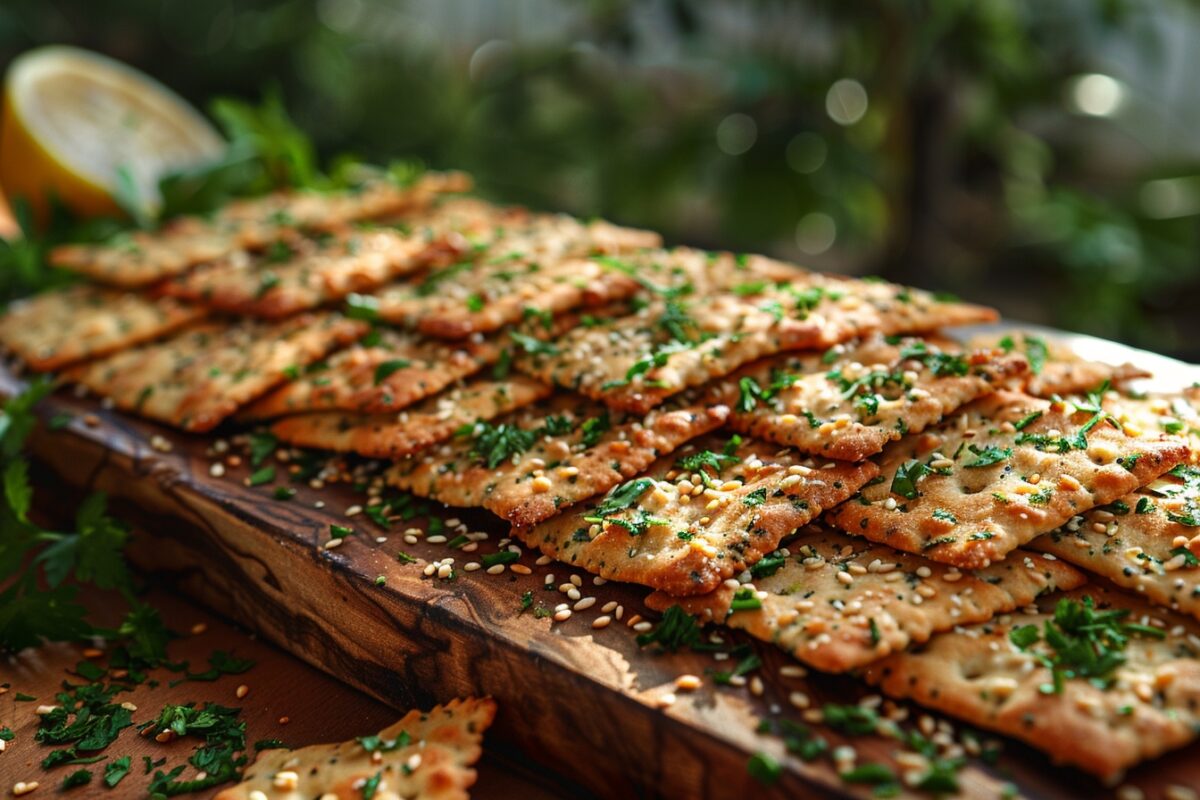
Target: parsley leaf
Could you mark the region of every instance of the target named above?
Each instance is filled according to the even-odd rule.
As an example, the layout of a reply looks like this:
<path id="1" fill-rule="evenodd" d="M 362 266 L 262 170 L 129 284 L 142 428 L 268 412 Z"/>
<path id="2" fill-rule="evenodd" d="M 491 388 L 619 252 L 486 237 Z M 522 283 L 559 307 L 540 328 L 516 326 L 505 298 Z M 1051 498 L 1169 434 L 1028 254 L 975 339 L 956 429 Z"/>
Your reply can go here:
<path id="1" fill-rule="evenodd" d="M 890 492 L 911 500 L 916 499 L 919 495 L 917 484 L 920 479 L 932 473 L 930 467 L 919 461 L 914 459 L 905 462 L 898 467 L 890 487 Z"/>
<path id="2" fill-rule="evenodd" d="M 992 445 L 988 445 L 982 448 L 972 443 L 967 449 L 977 457 L 972 463 L 964 464 L 964 468 L 980 468 L 993 465 L 1006 460 L 1012 456 L 1013 451 L 1011 447 L 1002 448 Z"/>

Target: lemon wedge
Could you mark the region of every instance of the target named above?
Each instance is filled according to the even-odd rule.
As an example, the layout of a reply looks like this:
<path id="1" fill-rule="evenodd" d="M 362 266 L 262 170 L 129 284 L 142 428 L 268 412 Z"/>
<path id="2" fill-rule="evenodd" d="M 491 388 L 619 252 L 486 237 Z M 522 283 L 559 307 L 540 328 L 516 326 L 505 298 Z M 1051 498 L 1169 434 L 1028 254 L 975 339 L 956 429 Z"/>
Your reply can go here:
<path id="1" fill-rule="evenodd" d="M 46 46 L 25 53 L 12 62 L 5 78 L 3 116 L 0 126 L 0 187 L 10 201 L 24 196 L 43 219 L 52 195 L 78 214 L 88 216 L 120 214 L 119 196 L 152 215 L 161 203 L 157 181 L 168 172 L 195 167 L 221 158 L 226 142 L 197 111 L 176 94 L 143 73 L 102 55 L 67 46 Z"/>

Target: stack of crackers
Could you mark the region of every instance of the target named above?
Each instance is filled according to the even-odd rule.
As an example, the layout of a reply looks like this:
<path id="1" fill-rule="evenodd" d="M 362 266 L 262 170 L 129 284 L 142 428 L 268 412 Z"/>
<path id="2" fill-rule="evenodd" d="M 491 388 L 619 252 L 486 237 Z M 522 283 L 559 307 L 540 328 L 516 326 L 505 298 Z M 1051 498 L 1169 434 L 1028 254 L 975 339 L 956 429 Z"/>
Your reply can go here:
<path id="1" fill-rule="evenodd" d="M 387 460 L 390 485 L 454 507 L 484 507 L 511 524 L 515 540 L 602 577 L 649 586 L 653 609 L 680 608 L 704 621 L 745 630 L 819 671 L 852 672 L 885 691 L 1012 736 L 1105 778 L 1193 739 L 1200 725 L 1200 477 L 1190 444 L 1200 424 L 1190 394 L 1146 397 L 1127 390 L 1139 368 L 1091 363 L 1020 332 L 966 343 L 943 332 L 953 326 L 996 321 L 995 311 L 882 281 L 829 276 L 763 257 L 664 247 L 655 233 L 494 205 L 463 194 L 469 182 L 460 174 L 428 174 L 404 189 L 384 183 L 341 194 L 282 194 L 238 203 L 210 218 L 181 220 L 104 245 L 63 247 L 52 260 L 92 281 L 27 301 L 0 319 L 0 341 L 31 370 L 56 371 L 128 411 L 195 433 L 237 423 L 266 425 L 284 443 Z"/>

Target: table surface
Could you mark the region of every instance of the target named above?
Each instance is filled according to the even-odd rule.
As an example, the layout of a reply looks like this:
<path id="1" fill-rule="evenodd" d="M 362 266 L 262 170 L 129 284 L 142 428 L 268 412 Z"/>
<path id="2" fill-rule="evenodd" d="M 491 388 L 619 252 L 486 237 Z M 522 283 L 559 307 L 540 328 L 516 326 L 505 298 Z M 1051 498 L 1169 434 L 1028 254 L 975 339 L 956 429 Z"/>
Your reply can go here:
<path id="1" fill-rule="evenodd" d="M 131 692 L 118 694 L 114 701 L 135 703 L 134 726 L 123 731 L 117 741 L 102 752 L 110 758 L 92 765 L 65 765 L 44 771 L 39 763 L 54 747 L 33 742 L 37 705 L 52 704 L 63 680 L 80 681 L 71 673 L 87 648 L 81 645 L 51 644 L 0 661 L 0 684 L 10 684 L 0 697 L 0 727 L 10 726 L 16 735 L 0 755 L 0 794 L 6 795 L 17 781 L 39 781 L 39 789 L 28 798 L 58 795 L 63 777 L 81 768 L 93 770 L 92 784 L 67 794 L 76 800 L 97 795 L 113 799 L 143 797 L 150 777 L 144 774 L 143 756 L 168 759 L 165 770 L 184 763 L 199 740 L 188 738 L 163 745 L 137 734 L 137 725 L 155 717 L 165 704 L 211 703 L 240 708 L 248 743 L 275 737 L 292 747 L 343 740 L 375 732 L 397 720 L 401 713 L 343 684 L 269 644 L 259 640 L 170 591 L 157 587 L 145 597 L 172 629 L 184 635 L 170 644 L 170 658 L 191 661 L 193 672 L 206 669 L 209 655 L 217 649 L 257 662 L 243 675 L 225 675 L 213 682 L 191 681 L 172 687 L 168 684 L 180 676 L 161 668 L 150 675 L 161 682 L 156 689 L 143 684 Z M 471 795 L 482 800 L 547 800 L 587 795 L 558 777 L 529 767 L 493 737 L 485 737 L 485 754 L 478 767 L 479 777 Z M 103 788 L 99 781 L 107 761 L 131 754 L 134 768 L 114 791 Z M 123 605 L 117 596 L 96 595 L 87 603 L 100 620 L 118 618 Z M 243 699 L 236 698 L 237 687 L 244 684 L 250 689 Z M 18 694 L 36 697 L 34 701 L 17 701 Z"/>

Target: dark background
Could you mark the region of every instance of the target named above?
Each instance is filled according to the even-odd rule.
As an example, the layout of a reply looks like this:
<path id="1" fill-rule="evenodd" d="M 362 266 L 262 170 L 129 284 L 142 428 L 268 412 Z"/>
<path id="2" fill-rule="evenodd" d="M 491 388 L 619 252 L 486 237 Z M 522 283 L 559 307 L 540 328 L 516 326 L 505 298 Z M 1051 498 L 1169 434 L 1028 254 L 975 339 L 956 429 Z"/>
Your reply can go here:
<path id="1" fill-rule="evenodd" d="M 431 0 L 3 0 L 0 10 L 0 65 L 34 44 L 71 43 L 102 51 L 147 70 L 203 108 L 218 94 L 256 99 L 273 84 L 325 156 L 348 150 L 370 159 L 417 155 L 431 166 L 464 168 L 493 198 L 658 228 L 673 242 L 767 252 L 826 270 L 877 274 L 997 305 L 1013 318 L 1054 323 L 1200 361 L 1198 230 L 1200 199 L 1200 12 L 1187 3 L 1062 0 L 697 1 L 533 0 L 506 2 Z"/>

